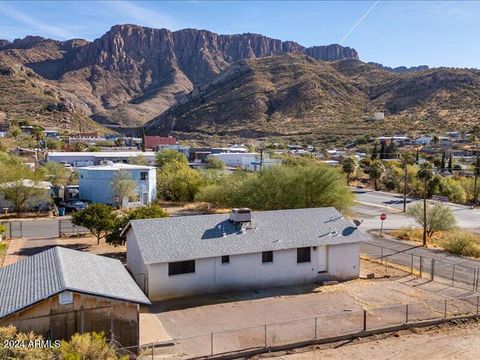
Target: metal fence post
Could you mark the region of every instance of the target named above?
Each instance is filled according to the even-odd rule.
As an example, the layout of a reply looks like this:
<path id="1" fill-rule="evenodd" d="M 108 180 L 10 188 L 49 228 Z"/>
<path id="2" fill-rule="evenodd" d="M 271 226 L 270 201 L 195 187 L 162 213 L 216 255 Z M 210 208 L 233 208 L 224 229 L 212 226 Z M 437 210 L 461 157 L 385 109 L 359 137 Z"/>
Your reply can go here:
<path id="1" fill-rule="evenodd" d="M 23 223 L 24 222 L 20 221 L 20 237 L 23 237 Z"/>
<path id="2" fill-rule="evenodd" d="M 444 304 L 444 318 L 447 318 L 447 299 L 445 299 Z"/>
<path id="3" fill-rule="evenodd" d="M 213 332 L 211 332 L 211 353 L 212 357 L 214 353 L 214 349 L 213 336 Z"/>
<path id="4" fill-rule="evenodd" d="M 476 312 L 477 316 L 479 313 L 479 307 L 480 303 L 479 305 L 480 296 L 478 295 L 477 296 Z"/>
<path id="5" fill-rule="evenodd" d="M 472 291 L 474 292 L 475 291 L 476 279 L 477 273 L 476 269 L 473 269 L 473 287 Z"/>
<path id="6" fill-rule="evenodd" d="M 478 279 L 480 276 L 480 270 L 478 267 L 477 270 L 477 280 L 475 284 L 475 291 L 478 291 Z"/>
<path id="7" fill-rule="evenodd" d="M 367 328 L 367 311 L 365 310 L 363 310 L 363 331 L 365 332 Z"/>
<path id="8" fill-rule="evenodd" d="M 154 360 L 154 344 L 152 341 L 151 346 L 151 350 L 152 358 L 151 356 L 152 360 Z"/>
<path id="9" fill-rule="evenodd" d="M 318 338 L 317 337 L 317 317 L 315 317 L 315 334 L 314 339 Z"/>
<path id="10" fill-rule="evenodd" d="M 412 251 L 411 256 L 411 273 L 413 276 L 414 262 L 414 254 Z"/>
<path id="11" fill-rule="evenodd" d="M 407 324 L 408 324 L 409 316 L 408 317 L 409 313 L 409 307 L 407 303 L 406 305 L 406 310 L 405 315 L 406 313 L 405 322 Z"/>
<path id="12" fill-rule="evenodd" d="M 267 324 L 265 324 L 264 327 L 264 340 L 265 348 L 267 348 Z"/>
<path id="13" fill-rule="evenodd" d="M 420 267 L 419 265 L 420 269 L 420 277 L 422 277 L 423 267 L 423 256 L 420 256 Z"/>
<path id="14" fill-rule="evenodd" d="M 453 264 L 452 273 L 452 286 L 454 285 L 455 273 L 455 264 Z"/>
<path id="15" fill-rule="evenodd" d="M 435 264 L 435 259 L 432 258 L 431 261 L 431 279 L 433 282 L 434 278 L 434 274 Z"/>
<path id="16" fill-rule="evenodd" d="M 383 265 L 383 247 L 381 247 L 381 262 Z"/>
<path id="17" fill-rule="evenodd" d="M 58 223 L 58 237 L 61 237 L 61 221 L 59 218 Z"/>
<path id="18" fill-rule="evenodd" d="M 385 273 L 387 276 L 388 272 L 388 262 L 387 260 L 388 254 L 385 258 Z"/>

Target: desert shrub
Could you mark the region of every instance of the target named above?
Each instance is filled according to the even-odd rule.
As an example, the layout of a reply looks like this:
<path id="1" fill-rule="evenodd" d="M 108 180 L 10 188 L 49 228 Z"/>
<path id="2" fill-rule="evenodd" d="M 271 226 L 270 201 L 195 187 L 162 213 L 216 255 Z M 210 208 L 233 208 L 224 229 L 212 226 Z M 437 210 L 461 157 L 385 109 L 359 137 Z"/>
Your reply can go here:
<path id="1" fill-rule="evenodd" d="M 476 257 L 480 257 L 480 246 L 479 239 L 472 234 L 466 232 L 460 231 L 446 233 L 441 242 L 441 245 L 443 249 L 453 254 L 467 256 Z"/>
<path id="2" fill-rule="evenodd" d="M 74 334 L 69 341 L 62 341 L 58 352 L 61 360 L 95 360 L 99 359 L 106 360 L 127 360 L 128 356 L 121 357 L 117 356 L 115 349 L 107 343 L 103 332 L 99 333 L 93 332 L 94 333 Z"/>

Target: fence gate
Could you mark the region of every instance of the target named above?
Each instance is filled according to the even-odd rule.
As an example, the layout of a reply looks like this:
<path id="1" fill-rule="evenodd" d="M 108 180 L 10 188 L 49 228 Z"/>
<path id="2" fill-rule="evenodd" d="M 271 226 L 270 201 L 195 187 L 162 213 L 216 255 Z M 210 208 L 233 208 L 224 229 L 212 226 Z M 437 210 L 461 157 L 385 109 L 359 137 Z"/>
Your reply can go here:
<path id="1" fill-rule="evenodd" d="M 7 228 L 6 232 L 6 236 L 11 239 L 15 238 L 19 238 L 23 237 L 23 225 L 22 221 L 8 221 L 6 222 L 2 222 L 2 226 L 3 225 Z"/>
<path id="2" fill-rule="evenodd" d="M 89 231 L 83 227 L 77 226 L 72 223 L 70 219 L 62 219 L 58 220 L 58 233 L 60 238 L 63 235 L 74 235 L 88 233 Z"/>

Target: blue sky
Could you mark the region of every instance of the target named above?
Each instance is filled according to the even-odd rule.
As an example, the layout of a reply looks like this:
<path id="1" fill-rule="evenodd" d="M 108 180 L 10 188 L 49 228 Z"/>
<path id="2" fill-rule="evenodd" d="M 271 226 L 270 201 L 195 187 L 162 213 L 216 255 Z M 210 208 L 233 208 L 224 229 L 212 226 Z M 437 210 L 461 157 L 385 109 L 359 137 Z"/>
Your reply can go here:
<path id="1" fill-rule="evenodd" d="M 283 40 L 293 40 L 305 46 L 339 43 L 355 48 L 359 52 L 361 60 L 379 62 L 389 66 L 426 64 L 430 66 L 480 67 L 480 47 L 477 42 L 480 35 L 480 2 L 458 1 L 320 1 L 297 2 L 291 1 L 174 1 L 170 2 L 138 1 L 66 1 L 62 2 L 20 1 L 0 1 L 0 37 L 11 40 L 33 34 L 56 39 L 83 38 L 91 40 L 99 37 L 115 24 L 130 23 L 174 30 L 185 28 L 199 28 L 225 34 L 249 32 L 258 33 Z"/>

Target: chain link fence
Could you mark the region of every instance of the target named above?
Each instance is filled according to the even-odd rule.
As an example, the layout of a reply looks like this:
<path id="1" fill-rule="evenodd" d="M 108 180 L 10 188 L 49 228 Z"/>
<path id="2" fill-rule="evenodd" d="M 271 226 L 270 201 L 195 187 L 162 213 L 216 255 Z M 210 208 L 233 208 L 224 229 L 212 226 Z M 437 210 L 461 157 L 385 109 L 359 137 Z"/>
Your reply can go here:
<path id="1" fill-rule="evenodd" d="M 345 336 L 353 337 L 367 335 L 371 332 L 391 331 L 395 327 L 417 324 L 429 321 L 436 321 L 441 322 L 460 317 L 475 316 L 479 315 L 479 296 L 475 295 L 468 297 L 398 305 L 393 306 L 299 319 L 244 328 L 189 337 L 175 339 L 167 343 L 154 343 L 141 346 L 138 351 L 139 358 L 146 359 L 159 359 L 167 357 L 182 359 L 239 354 L 251 351 L 273 350 L 288 345 L 297 345 L 317 342 L 321 340 L 334 341 L 340 337 Z"/>
<path id="2" fill-rule="evenodd" d="M 419 255 L 414 253 L 412 248 L 406 250 L 400 251 L 372 244 L 364 243 L 362 246 L 362 256 L 372 262 L 382 265 L 384 267 L 378 267 L 379 272 L 384 275 L 395 276 L 407 273 L 455 287 L 468 291 L 476 292 L 479 288 L 480 278 L 480 268 L 465 266 L 438 259 L 431 257 Z"/>

